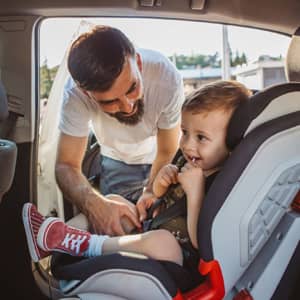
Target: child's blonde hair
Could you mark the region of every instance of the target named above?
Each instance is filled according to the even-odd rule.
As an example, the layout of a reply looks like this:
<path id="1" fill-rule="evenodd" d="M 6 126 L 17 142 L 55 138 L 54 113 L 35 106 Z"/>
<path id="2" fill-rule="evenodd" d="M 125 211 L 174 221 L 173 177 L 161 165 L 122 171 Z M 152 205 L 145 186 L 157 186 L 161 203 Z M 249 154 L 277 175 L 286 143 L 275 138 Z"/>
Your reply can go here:
<path id="1" fill-rule="evenodd" d="M 187 96 L 185 101 L 182 107 L 182 111 L 188 111 L 193 113 L 208 112 L 219 109 L 226 111 L 232 111 L 236 109 L 242 102 L 246 102 L 253 93 L 242 84 L 236 81 L 229 81 L 221 80 L 215 82 L 204 85 Z"/>

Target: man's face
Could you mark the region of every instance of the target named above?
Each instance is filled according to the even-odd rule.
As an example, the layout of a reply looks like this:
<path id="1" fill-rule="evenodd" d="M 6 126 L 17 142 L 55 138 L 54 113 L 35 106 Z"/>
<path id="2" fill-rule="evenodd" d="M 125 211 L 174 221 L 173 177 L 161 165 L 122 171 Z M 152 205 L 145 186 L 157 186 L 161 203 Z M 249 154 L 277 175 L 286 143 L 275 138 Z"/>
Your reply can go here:
<path id="1" fill-rule="evenodd" d="M 115 118 L 120 122 L 129 125 L 135 125 L 140 121 L 144 113 L 143 88 L 141 74 L 140 72 L 142 67 L 140 56 L 137 53 L 136 58 L 131 57 L 127 57 L 122 71 L 111 88 L 107 91 L 103 92 L 91 91 L 85 91 L 89 98 L 93 100 L 104 112 Z"/>
<path id="2" fill-rule="evenodd" d="M 182 134 L 180 142 L 180 147 L 186 160 L 195 166 L 201 167 L 207 176 L 220 167 L 229 154 L 229 151 L 226 146 L 226 135 L 228 123 L 232 113 L 231 111 L 226 111 L 218 109 L 210 112 L 194 113 L 187 111 L 182 113 Z"/>

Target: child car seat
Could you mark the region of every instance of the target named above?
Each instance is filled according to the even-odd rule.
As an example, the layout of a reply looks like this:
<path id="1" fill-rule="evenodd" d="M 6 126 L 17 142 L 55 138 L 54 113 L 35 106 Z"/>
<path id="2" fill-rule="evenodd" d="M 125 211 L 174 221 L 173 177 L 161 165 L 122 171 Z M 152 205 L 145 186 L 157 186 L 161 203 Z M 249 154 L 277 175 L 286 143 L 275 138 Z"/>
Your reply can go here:
<path id="1" fill-rule="evenodd" d="M 88 259 L 72 257 L 62 254 L 53 254 L 51 263 L 53 275 L 61 287 L 62 295 L 82 299 L 233 299 L 293 299 L 291 286 L 296 286 L 299 262 L 300 196 L 300 83 L 293 82 L 270 87 L 255 94 L 249 103 L 238 108 L 230 121 L 227 139 L 228 146 L 233 150 L 231 155 L 216 178 L 204 200 L 199 217 L 198 228 L 198 239 L 200 258 L 199 271 L 203 277 L 203 283 L 196 282 L 191 274 L 183 268 L 171 262 L 156 261 L 140 255 L 125 253 L 106 255 Z"/>
<path id="2" fill-rule="evenodd" d="M 250 293 L 254 299 L 270 299 L 279 283 L 291 258 L 299 247 L 300 217 L 299 211 L 291 209 L 292 202 L 296 206 L 295 195 L 299 198 L 300 176 L 300 83 L 289 83 L 275 86 L 260 92 L 253 96 L 249 104 L 241 106 L 235 113 L 230 123 L 227 143 L 234 150 L 213 183 L 205 199 L 200 213 L 198 227 L 198 239 L 200 255 L 202 259 L 199 264 L 199 271 L 204 277 L 204 282 L 197 286 L 191 275 L 187 271 L 173 263 L 153 260 L 128 254 L 120 254 L 106 255 L 89 259 L 76 258 L 61 254 L 54 255 L 52 262 L 52 274 L 66 283 L 63 290 L 66 296 L 79 295 L 80 299 L 87 299 L 88 295 L 112 295 L 127 299 L 223 299 L 232 299 L 236 293 Z"/>

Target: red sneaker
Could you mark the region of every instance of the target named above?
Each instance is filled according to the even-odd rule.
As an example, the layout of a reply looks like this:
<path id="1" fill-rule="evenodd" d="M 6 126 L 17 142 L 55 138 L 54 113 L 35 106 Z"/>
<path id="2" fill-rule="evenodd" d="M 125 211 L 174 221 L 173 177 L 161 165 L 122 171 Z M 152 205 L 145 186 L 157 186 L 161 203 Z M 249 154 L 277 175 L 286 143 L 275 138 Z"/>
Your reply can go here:
<path id="1" fill-rule="evenodd" d="M 41 259 L 50 255 L 50 253 L 42 250 L 38 245 L 37 242 L 37 237 L 39 229 L 42 223 L 44 222 L 45 218 L 39 213 L 34 205 L 30 203 L 25 203 L 23 207 L 22 214 L 23 222 L 30 254 L 31 257 L 34 262 L 38 262 Z"/>
<path id="2" fill-rule="evenodd" d="M 67 225 L 61 220 L 57 218 L 50 217 L 46 219 L 41 226 L 38 233 L 37 240 L 38 246 L 42 249 L 46 251 L 56 251 L 69 254 L 75 256 L 82 256 L 89 246 L 89 242 L 91 235 L 89 232 L 78 229 Z"/>

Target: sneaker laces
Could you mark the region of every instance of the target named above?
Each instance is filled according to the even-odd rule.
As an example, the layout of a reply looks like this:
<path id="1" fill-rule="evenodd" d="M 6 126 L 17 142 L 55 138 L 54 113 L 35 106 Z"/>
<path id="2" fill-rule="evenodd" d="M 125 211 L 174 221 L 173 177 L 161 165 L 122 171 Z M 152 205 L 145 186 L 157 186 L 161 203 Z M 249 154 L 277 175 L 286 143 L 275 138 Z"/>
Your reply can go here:
<path id="1" fill-rule="evenodd" d="M 74 234 L 67 233 L 64 239 L 61 244 L 61 245 L 67 249 L 69 249 L 74 252 L 78 255 L 79 254 L 81 250 L 80 248 L 83 243 L 87 238 L 87 236 L 86 235 Z"/>

